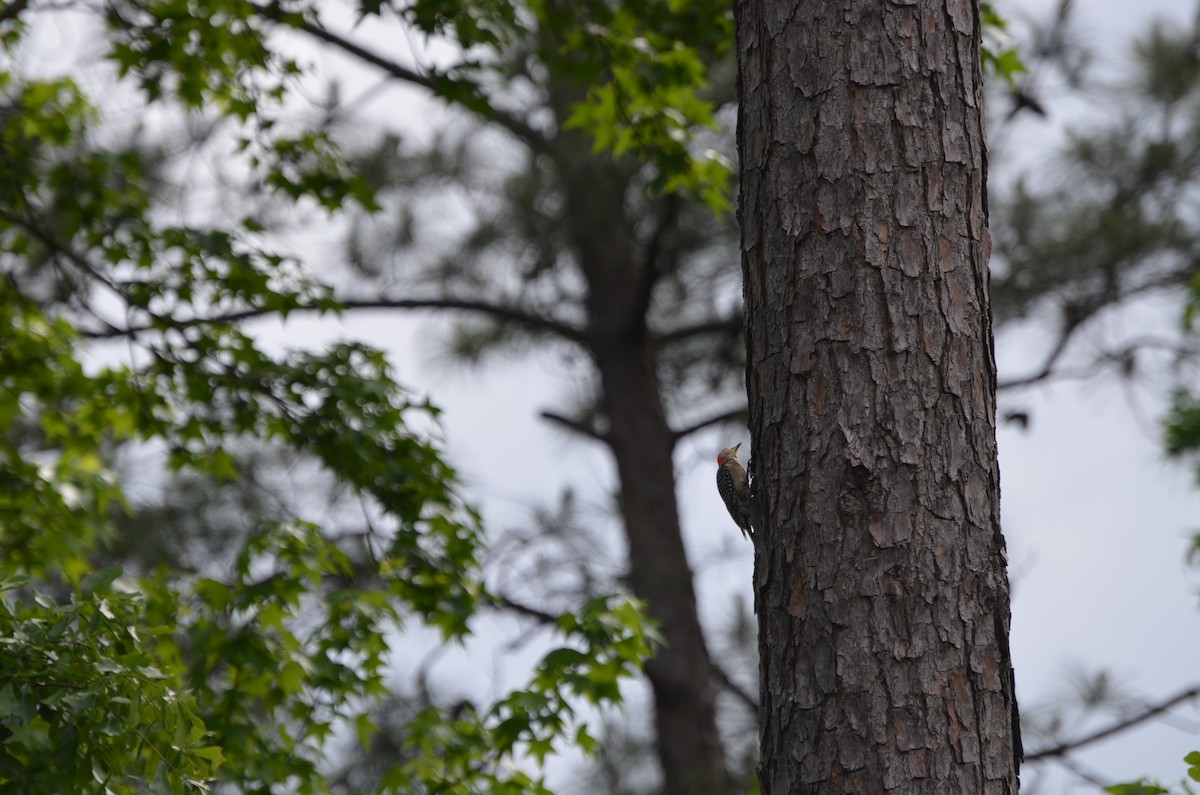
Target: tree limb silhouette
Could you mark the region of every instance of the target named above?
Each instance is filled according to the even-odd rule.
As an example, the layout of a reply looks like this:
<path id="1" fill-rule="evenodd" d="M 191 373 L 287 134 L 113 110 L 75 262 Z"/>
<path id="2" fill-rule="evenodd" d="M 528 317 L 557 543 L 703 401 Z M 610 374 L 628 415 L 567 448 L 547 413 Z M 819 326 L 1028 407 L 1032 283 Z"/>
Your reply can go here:
<path id="1" fill-rule="evenodd" d="M 1126 718 L 1117 721 L 1104 728 L 1078 738 L 1025 754 L 1024 759 L 1025 763 L 1061 758 L 1082 748 L 1110 737 L 1149 720 L 1166 712 L 1177 705 L 1200 697 L 1200 685 L 1189 688 Z"/>

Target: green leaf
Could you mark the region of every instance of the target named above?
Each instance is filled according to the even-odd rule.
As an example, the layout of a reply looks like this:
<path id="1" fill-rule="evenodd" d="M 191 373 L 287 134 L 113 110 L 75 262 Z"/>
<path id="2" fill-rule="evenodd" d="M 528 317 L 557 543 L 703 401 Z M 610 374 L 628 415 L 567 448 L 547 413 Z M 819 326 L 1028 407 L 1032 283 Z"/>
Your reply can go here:
<path id="1" fill-rule="evenodd" d="M 379 727 L 373 722 L 369 713 L 360 713 L 355 718 L 355 728 L 356 734 L 360 743 L 365 749 L 369 749 L 375 734 L 379 731 Z"/>
<path id="2" fill-rule="evenodd" d="M 1187 770 L 1187 774 L 1193 781 L 1200 781 L 1200 751 L 1191 751 L 1184 758 L 1185 763 L 1189 766 Z"/>
<path id="3" fill-rule="evenodd" d="M 216 746 L 203 746 L 192 750 L 193 754 L 212 763 L 214 770 L 222 764 L 224 756 L 221 748 Z"/>
<path id="4" fill-rule="evenodd" d="M 1161 786 L 1143 781 L 1126 783 L 1109 786 L 1103 790 L 1111 795 L 1169 795 L 1169 791 Z"/>

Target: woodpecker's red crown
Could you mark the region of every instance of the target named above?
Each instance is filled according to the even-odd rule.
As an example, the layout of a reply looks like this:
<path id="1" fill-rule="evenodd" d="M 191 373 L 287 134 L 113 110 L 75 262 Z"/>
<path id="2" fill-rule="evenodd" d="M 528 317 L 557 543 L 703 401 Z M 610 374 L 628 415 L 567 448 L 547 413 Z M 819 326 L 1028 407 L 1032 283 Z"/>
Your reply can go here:
<path id="1" fill-rule="evenodd" d="M 717 456 L 718 466 L 723 465 L 727 459 L 737 459 L 737 453 L 741 443 L 739 443 L 732 447 L 722 449 Z"/>

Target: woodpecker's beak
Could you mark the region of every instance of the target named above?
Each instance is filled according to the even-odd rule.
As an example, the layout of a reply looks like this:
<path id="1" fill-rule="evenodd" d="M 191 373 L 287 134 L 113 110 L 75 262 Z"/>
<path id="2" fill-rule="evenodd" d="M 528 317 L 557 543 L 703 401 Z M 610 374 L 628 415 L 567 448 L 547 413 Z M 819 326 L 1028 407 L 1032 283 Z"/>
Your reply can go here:
<path id="1" fill-rule="evenodd" d="M 738 443 L 738 444 L 734 446 L 735 453 L 740 447 L 741 443 Z"/>

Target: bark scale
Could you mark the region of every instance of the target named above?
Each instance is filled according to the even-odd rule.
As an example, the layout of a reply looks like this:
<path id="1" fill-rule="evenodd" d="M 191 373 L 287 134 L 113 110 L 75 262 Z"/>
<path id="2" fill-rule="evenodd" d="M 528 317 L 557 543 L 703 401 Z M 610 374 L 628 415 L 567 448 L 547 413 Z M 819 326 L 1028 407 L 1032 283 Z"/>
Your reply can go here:
<path id="1" fill-rule="evenodd" d="M 1010 614 L 995 446 L 995 374 L 989 304 L 986 181 L 977 8 L 972 0 L 738 0 L 735 5 L 739 65 L 742 250 L 747 310 L 748 384 L 756 510 L 761 519 L 755 577 L 761 665 L 760 784 L 765 795 L 805 792 L 1016 793 L 1020 746 L 1008 636 Z"/>

